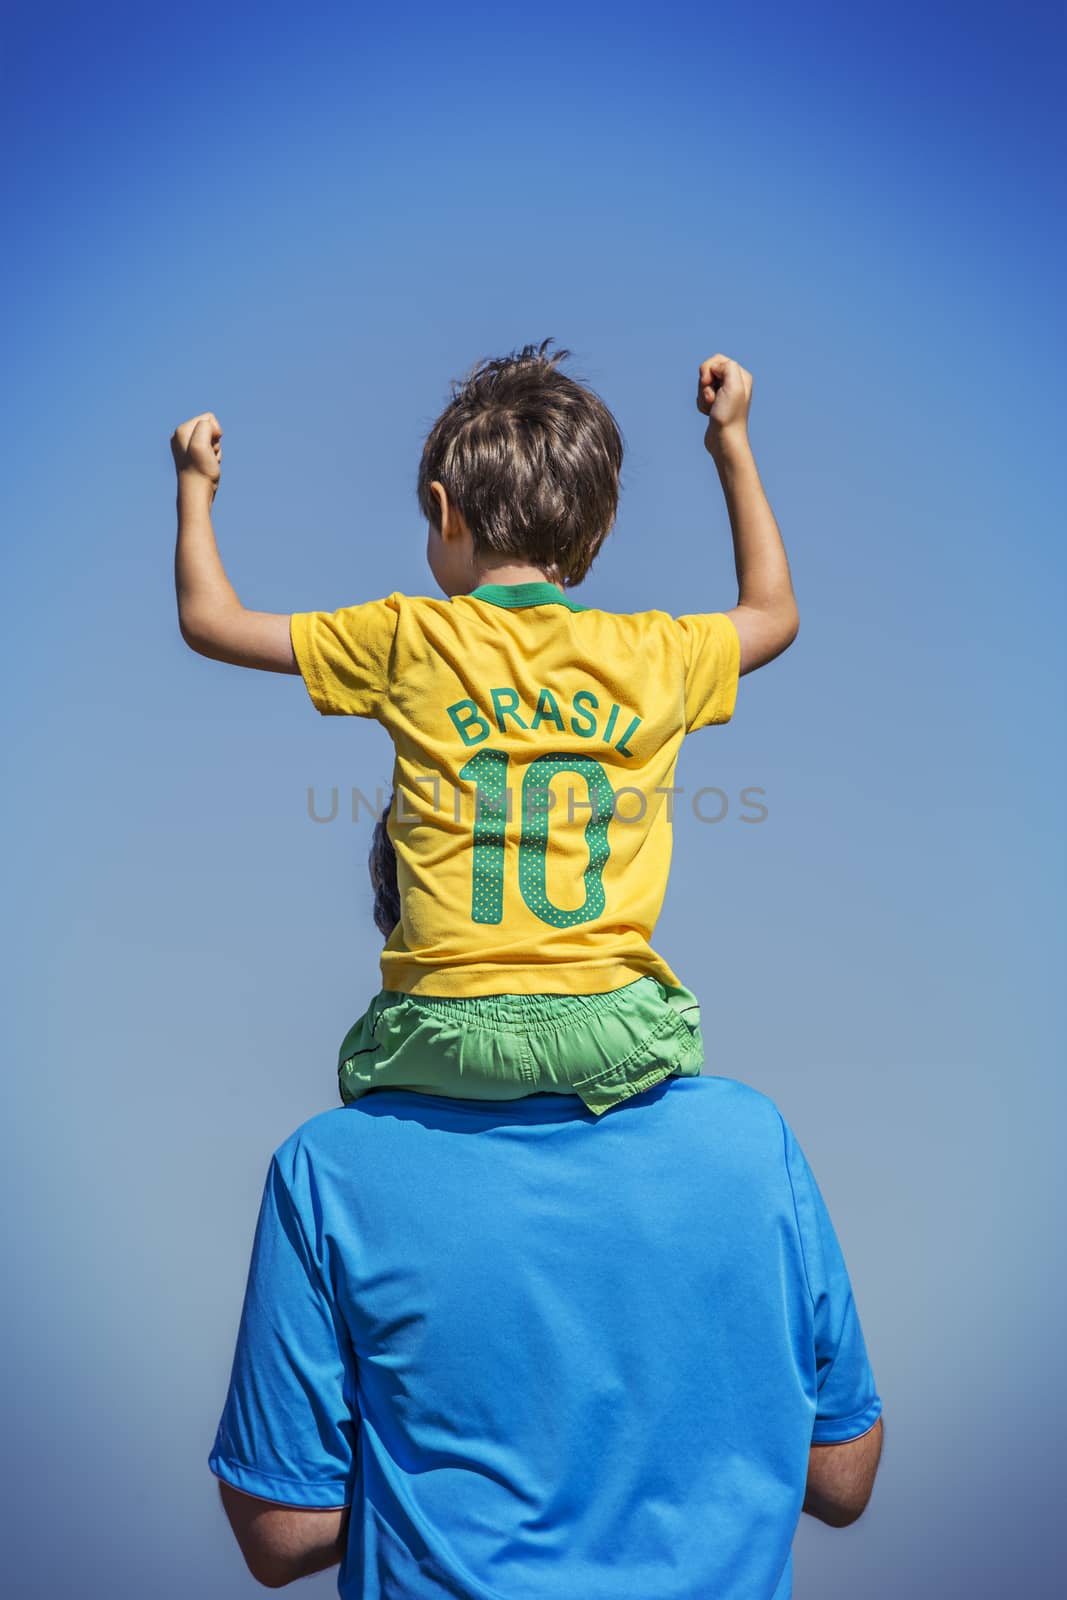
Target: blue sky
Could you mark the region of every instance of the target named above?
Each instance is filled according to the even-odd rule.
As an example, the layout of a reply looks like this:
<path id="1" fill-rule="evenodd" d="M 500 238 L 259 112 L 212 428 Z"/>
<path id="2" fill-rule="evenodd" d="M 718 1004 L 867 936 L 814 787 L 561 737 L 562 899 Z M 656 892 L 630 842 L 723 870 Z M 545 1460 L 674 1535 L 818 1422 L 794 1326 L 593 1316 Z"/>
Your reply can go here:
<path id="1" fill-rule="evenodd" d="M 19 1291 L 2 1338 L 16 1391 L 15 1565 L 20 1594 L 55 1593 L 78 1565 L 87 1593 L 231 1596 L 246 1583 L 218 1519 L 205 1464 L 226 1378 L 259 1188 L 271 1149 L 332 1099 L 335 1046 L 375 985 L 377 944 L 363 872 L 368 826 L 309 822 L 306 792 L 386 781 L 390 755 L 379 729 L 316 717 L 299 682 L 217 667 L 184 649 L 173 617 L 171 429 L 209 407 L 226 430 L 215 530 L 245 603 L 277 611 L 335 607 L 400 589 L 432 593 L 413 485 L 421 442 L 456 377 L 476 359 L 552 335 L 616 412 L 627 444 L 619 522 L 580 598 L 611 608 L 720 609 L 735 599 L 726 518 L 693 403 L 698 362 L 723 349 L 755 373 L 751 438 L 793 562 L 802 633 L 788 656 L 743 683 L 733 724 L 690 741 L 678 781 L 724 789 L 732 807 L 715 827 L 680 808 L 673 879 L 656 944 L 703 1001 L 711 1067 L 776 1098 L 811 1158 L 842 1236 L 887 1410 L 891 1449 L 871 1517 L 845 1540 L 801 1530 L 797 1596 L 1052 1593 L 1045 1372 L 1062 1335 L 1062 1294 L 1049 1286 L 1058 1231 L 1063 1024 L 1053 985 L 1062 967 L 1063 555 L 1057 467 L 1063 430 L 1063 8 L 907 4 L 895 6 L 433 8 L 8 6 L 0 38 L 5 143 L 4 520 L 8 643 L 9 1099 L 17 1140 L 4 1175 Z M 767 823 L 746 827 L 736 798 L 747 785 L 766 790 Z M 44 1537 L 58 1496 L 74 1490 L 69 1543 Z M 119 1502 L 131 1517 L 118 1547 L 107 1518 Z"/>

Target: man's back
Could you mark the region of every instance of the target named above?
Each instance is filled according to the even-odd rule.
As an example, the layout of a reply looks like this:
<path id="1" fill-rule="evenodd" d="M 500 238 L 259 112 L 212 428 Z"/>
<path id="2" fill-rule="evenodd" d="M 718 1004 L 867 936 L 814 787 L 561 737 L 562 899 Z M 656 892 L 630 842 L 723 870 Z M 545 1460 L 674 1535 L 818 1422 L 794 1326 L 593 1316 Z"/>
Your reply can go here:
<path id="1" fill-rule="evenodd" d="M 655 1088 L 597 1122 L 572 1096 L 539 1095 L 497 1105 L 384 1090 L 312 1120 L 277 1152 L 268 1178 L 230 1394 L 210 1464 L 222 1479 L 250 1494 L 297 1506 L 353 1505 L 341 1593 L 366 1597 L 609 1600 L 636 1594 L 647 1600 L 754 1600 L 789 1594 L 789 1548 L 802 1503 L 810 1443 L 854 1439 L 874 1424 L 880 1409 L 840 1254 L 817 1189 L 794 1139 L 769 1100 L 727 1079 L 681 1078 Z"/>

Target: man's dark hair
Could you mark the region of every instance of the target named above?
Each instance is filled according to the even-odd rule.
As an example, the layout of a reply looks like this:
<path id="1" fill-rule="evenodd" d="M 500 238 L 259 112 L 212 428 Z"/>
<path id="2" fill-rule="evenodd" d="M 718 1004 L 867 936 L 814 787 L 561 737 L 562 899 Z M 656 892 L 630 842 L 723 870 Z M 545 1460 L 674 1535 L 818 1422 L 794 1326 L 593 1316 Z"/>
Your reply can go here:
<path id="1" fill-rule="evenodd" d="M 549 572 L 567 587 L 584 579 L 615 520 L 624 443 L 614 416 L 601 399 L 586 386 L 558 369 L 569 350 L 546 354 L 550 338 L 509 355 L 479 362 L 461 383 L 452 383 L 452 399 L 427 436 L 419 469 L 417 493 L 422 512 L 435 529 L 441 528 L 437 503 L 430 491 L 431 481 L 439 480 L 472 534 L 477 552 L 517 558 Z"/>
<path id="2" fill-rule="evenodd" d="M 393 800 L 392 795 L 377 820 L 373 834 L 369 858 L 370 877 L 374 895 L 373 918 L 379 931 L 387 940 L 401 919 L 401 906 L 397 876 L 397 864 L 394 848 L 386 827 Z"/>

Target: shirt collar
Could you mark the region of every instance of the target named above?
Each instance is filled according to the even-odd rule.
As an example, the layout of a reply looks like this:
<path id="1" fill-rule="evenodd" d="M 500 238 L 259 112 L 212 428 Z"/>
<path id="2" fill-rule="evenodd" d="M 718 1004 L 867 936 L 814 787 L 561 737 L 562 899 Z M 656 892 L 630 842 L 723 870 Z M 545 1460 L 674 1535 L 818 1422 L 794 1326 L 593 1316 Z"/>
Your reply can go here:
<path id="1" fill-rule="evenodd" d="M 549 604 L 557 604 L 576 612 L 588 609 L 547 581 L 533 581 L 513 584 L 484 584 L 470 592 L 468 597 L 508 609 L 525 608 Z"/>

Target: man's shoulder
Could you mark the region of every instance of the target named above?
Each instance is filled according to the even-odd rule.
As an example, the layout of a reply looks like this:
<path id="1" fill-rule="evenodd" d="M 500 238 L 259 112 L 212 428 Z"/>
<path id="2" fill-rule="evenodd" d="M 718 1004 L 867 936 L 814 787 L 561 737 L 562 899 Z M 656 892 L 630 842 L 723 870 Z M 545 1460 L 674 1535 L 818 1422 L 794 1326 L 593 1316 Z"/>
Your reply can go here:
<path id="1" fill-rule="evenodd" d="M 546 1116 L 568 1118 L 562 1096 L 530 1096 L 518 1101 L 483 1102 L 423 1095 L 400 1089 L 387 1089 L 321 1112 L 302 1123 L 274 1152 L 274 1160 L 287 1173 L 303 1163 L 342 1154 L 347 1162 L 355 1148 L 376 1144 L 409 1122 L 444 1132 L 452 1128 L 463 1130 L 475 1121 L 508 1126 L 513 1130 L 529 1127 L 532 1133 L 543 1126 L 542 1103 L 547 1102 Z M 740 1149 L 758 1147 L 782 1153 L 785 1122 L 776 1104 L 766 1095 L 744 1083 L 724 1076 L 673 1077 L 606 1115 L 621 1132 L 640 1136 L 668 1123 Z M 597 1122 L 575 1098 L 572 1119 L 598 1132 Z"/>
<path id="2" fill-rule="evenodd" d="M 722 1076 L 702 1075 L 668 1080 L 672 1097 L 671 1106 L 684 1117 L 694 1118 L 701 1124 L 720 1131 L 725 1139 L 733 1141 L 744 1136 L 781 1150 L 787 1127 L 782 1114 L 775 1102 L 760 1091 L 738 1080 Z"/>
<path id="3" fill-rule="evenodd" d="M 359 1126 L 359 1121 L 354 1122 L 351 1115 L 355 1107 L 350 1105 L 340 1105 L 315 1114 L 302 1123 L 274 1150 L 272 1160 L 285 1172 L 292 1171 L 303 1155 L 320 1152 L 324 1154 L 350 1144 L 352 1135 Z"/>
<path id="4" fill-rule="evenodd" d="M 712 1095 L 738 1111 L 756 1117 L 781 1119 L 781 1114 L 775 1102 L 768 1096 L 747 1083 L 725 1076 L 704 1074 L 693 1078 L 680 1078 L 675 1081 L 678 1087 L 686 1086 L 689 1090 L 705 1096 Z"/>

